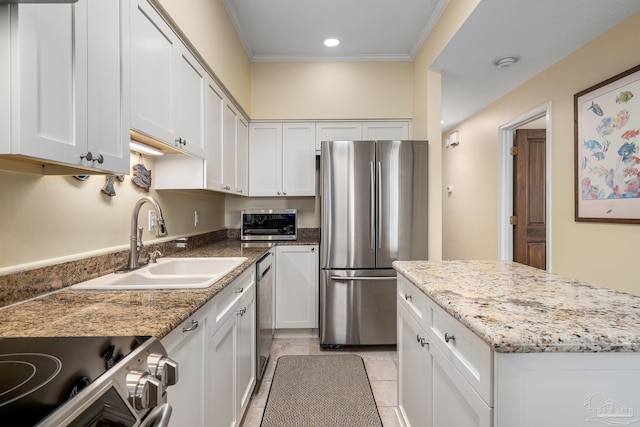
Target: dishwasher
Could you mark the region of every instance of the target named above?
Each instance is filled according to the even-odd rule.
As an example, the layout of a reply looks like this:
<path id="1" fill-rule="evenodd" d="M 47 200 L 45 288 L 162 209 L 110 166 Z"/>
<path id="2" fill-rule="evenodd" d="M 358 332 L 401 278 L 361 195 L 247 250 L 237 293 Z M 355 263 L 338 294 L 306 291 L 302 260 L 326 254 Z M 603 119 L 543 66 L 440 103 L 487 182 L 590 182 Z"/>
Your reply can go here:
<path id="1" fill-rule="evenodd" d="M 269 360 L 274 334 L 274 277 L 273 273 L 274 261 L 273 248 L 256 263 L 256 293 L 257 301 L 256 305 L 257 309 L 256 318 L 256 347 L 257 351 L 256 364 L 256 381 L 259 382 L 262 378 Z"/>

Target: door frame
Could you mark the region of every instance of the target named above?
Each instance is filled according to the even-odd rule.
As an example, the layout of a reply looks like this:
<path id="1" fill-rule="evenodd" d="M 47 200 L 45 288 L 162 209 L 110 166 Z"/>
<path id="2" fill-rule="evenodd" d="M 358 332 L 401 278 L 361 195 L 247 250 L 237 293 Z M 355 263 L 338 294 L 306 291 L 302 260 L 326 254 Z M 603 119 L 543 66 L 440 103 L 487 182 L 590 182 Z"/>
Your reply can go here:
<path id="1" fill-rule="evenodd" d="M 546 218 L 547 222 L 546 233 L 546 261 L 547 271 L 551 271 L 552 249 L 551 238 L 552 234 L 551 175 L 552 152 L 551 127 L 551 100 L 513 119 L 499 127 L 499 160 L 498 235 L 498 260 L 513 261 L 513 227 L 508 221 L 513 212 L 513 175 L 514 171 L 513 162 L 510 150 L 513 145 L 514 134 L 516 129 L 535 120 L 546 118 L 546 159 L 545 170 Z"/>

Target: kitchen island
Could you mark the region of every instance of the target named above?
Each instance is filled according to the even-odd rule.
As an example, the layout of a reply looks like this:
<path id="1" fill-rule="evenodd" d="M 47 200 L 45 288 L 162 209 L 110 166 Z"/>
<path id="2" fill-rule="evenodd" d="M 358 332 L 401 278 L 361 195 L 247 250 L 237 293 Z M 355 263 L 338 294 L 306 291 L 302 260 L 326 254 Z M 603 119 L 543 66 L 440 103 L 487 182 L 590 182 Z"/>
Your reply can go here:
<path id="1" fill-rule="evenodd" d="M 393 263 L 399 273 L 398 286 L 399 417 L 404 424 L 438 426 L 452 425 L 461 426 L 526 427 L 541 426 L 632 425 L 640 422 L 640 417 L 633 414 L 640 408 L 640 297 L 590 284 L 515 263 L 494 261 L 410 261 Z"/>

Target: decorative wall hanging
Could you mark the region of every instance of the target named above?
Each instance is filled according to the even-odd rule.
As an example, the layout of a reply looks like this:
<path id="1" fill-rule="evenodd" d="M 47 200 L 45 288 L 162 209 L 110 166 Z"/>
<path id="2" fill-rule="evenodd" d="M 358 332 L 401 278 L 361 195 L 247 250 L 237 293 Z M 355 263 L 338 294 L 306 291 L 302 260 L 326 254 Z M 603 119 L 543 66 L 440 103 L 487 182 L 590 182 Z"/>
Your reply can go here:
<path id="1" fill-rule="evenodd" d="M 133 173 L 132 180 L 133 183 L 141 188 L 145 191 L 148 192 L 151 186 L 151 171 L 144 166 L 143 161 L 142 155 L 140 155 L 138 164 L 132 166 Z"/>
<path id="2" fill-rule="evenodd" d="M 121 182 L 125 181 L 124 180 L 124 175 L 107 175 L 105 178 L 105 184 L 103 188 L 102 187 L 101 192 L 107 195 L 112 197 L 116 195 L 115 189 L 114 187 L 114 183 L 116 179 Z"/>
<path id="3" fill-rule="evenodd" d="M 640 65 L 626 71 L 574 95 L 575 157 L 575 221 L 631 223 L 640 223 Z"/>

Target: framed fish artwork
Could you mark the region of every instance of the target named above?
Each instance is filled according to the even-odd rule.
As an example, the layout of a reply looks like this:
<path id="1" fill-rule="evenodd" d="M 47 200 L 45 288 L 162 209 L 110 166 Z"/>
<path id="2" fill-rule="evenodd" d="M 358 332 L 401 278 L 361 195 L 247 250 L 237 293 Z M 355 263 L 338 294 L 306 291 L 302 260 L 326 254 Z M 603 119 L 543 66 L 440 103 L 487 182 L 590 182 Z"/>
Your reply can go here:
<path id="1" fill-rule="evenodd" d="M 575 157 L 575 221 L 581 221 L 626 223 L 640 223 L 640 65 L 628 70 L 574 95 Z"/>

